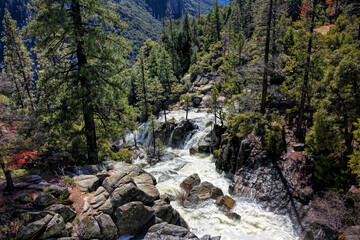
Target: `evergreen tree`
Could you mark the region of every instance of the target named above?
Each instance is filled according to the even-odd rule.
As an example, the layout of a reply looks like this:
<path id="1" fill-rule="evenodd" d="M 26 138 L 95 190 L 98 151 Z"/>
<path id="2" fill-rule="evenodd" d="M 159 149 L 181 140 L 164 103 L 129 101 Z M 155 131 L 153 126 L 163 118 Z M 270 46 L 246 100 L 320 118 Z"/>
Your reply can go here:
<path id="1" fill-rule="evenodd" d="M 45 118 L 48 122 L 49 126 L 61 136 L 73 131 L 78 137 L 80 132 L 85 137 L 88 162 L 93 163 L 98 162 L 99 143 L 103 143 L 107 147 L 109 138 L 117 139 L 120 131 L 116 130 L 122 123 L 126 122 L 125 114 L 128 110 L 125 96 L 123 92 L 123 85 L 119 71 L 125 64 L 124 56 L 128 53 L 128 42 L 118 33 L 126 28 L 115 11 L 116 5 L 106 0 L 96 0 L 89 2 L 77 0 L 57 0 L 53 1 L 41 0 L 33 0 L 31 7 L 35 14 L 29 26 L 31 34 L 36 40 L 36 46 L 41 68 L 39 83 L 41 97 L 40 101 Z M 69 136 L 69 142 L 76 141 Z M 82 138 L 76 138 L 82 143 Z"/>
<path id="2" fill-rule="evenodd" d="M 16 101 L 22 108 L 29 107 L 31 111 L 34 111 L 34 104 L 33 83 L 34 82 L 32 68 L 33 62 L 24 44 L 20 30 L 17 26 L 16 21 L 11 18 L 9 11 L 5 8 L 5 14 L 3 22 L 4 30 L 4 36 L 2 40 L 5 44 L 4 53 L 4 59 L 6 67 L 5 70 L 7 74 L 11 77 L 13 83 L 16 88 Z"/>

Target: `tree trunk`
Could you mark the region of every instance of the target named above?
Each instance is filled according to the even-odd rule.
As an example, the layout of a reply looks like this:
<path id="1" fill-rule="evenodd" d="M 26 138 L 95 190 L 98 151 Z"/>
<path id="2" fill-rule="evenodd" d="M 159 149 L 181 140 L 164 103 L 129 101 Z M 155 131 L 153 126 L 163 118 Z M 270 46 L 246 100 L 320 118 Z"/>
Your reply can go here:
<path id="1" fill-rule="evenodd" d="M 6 179 L 7 185 L 6 189 L 8 190 L 12 190 L 14 189 L 14 185 L 12 180 L 11 173 L 10 171 L 6 170 L 5 165 L 3 162 L 0 162 L 0 164 Z"/>
<path id="2" fill-rule="evenodd" d="M 302 129 L 304 114 L 305 106 L 305 102 L 306 98 L 309 79 L 310 62 L 311 60 L 312 45 L 314 25 L 315 17 L 315 9 L 317 1 L 318 0 L 314 0 L 314 5 L 311 18 L 310 35 L 309 42 L 308 40 L 308 44 L 307 55 L 308 53 L 305 69 L 304 80 L 301 95 L 301 97 L 299 109 L 299 117 L 297 123 L 296 131 L 296 135 L 299 139 L 303 140 L 303 136 Z"/>
<path id="3" fill-rule="evenodd" d="M 149 120 L 148 119 L 148 105 L 146 85 L 145 78 L 145 72 L 144 65 L 143 56 L 140 57 L 141 67 L 142 83 L 144 99 L 145 115 L 145 121 Z"/>
<path id="4" fill-rule="evenodd" d="M 89 163 L 98 163 L 98 157 L 96 137 L 96 128 L 94 116 L 94 110 L 90 94 L 91 92 L 91 87 L 87 79 L 83 76 L 79 76 L 79 80 L 82 88 L 86 90 L 82 97 L 83 113 L 83 117 L 85 125 L 85 134 L 87 142 L 87 146 L 88 156 Z M 80 72 L 86 67 L 87 63 L 87 58 L 84 52 L 84 43 L 81 39 L 81 37 L 84 33 L 84 31 L 81 16 L 80 5 L 78 0 L 71 0 L 71 10 L 73 23 L 76 30 L 77 39 L 76 42 L 76 49 L 79 71 Z"/>
<path id="5" fill-rule="evenodd" d="M 268 76 L 268 65 L 269 57 L 270 39 L 271 25 L 273 6 L 273 0 L 270 0 L 269 5 L 269 11 L 267 25 L 266 42 L 265 47 L 264 66 L 263 80 L 262 87 L 262 92 L 261 109 L 261 113 L 264 114 L 265 114 L 266 110 L 266 100 L 267 94 Z"/>

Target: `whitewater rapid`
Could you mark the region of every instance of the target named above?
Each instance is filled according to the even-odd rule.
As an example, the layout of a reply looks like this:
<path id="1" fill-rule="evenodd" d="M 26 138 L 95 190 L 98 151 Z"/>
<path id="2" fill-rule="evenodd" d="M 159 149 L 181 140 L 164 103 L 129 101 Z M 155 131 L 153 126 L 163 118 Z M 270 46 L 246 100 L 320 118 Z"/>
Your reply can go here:
<path id="1" fill-rule="evenodd" d="M 222 240 L 291 240 L 297 240 L 298 238 L 293 230 L 292 224 L 289 218 L 285 216 L 266 211 L 253 202 L 232 196 L 237 202 L 235 206 L 232 210 L 241 216 L 241 220 L 233 220 L 226 217 L 224 212 L 217 207 L 214 200 L 208 200 L 201 203 L 195 208 L 184 208 L 174 200 L 171 205 L 176 209 L 189 225 L 193 233 L 200 237 L 206 234 L 213 236 L 221 236 Z M 197 112 L 196 110 L 189 113 L 189 118 L 195 120 L 199 129 L 186 140 L 184 149 L 177 149 L 167 148 L 166 152 L 177 156 L 168 160 L 160 162 L 152 166 L 147 165 L 143 168 L 155 177 L 158 182 L 157 187 L 161 194 L 169 193 L 174 195 L 176 191 L 180 191 L 180 183 L 188 176 L 194 173 L 198 174 L 202 182 L 207 181 L 222 189 L 223 193 L 229 195 L 228 191 L 231 180 L 216 171 L 214 162 L 212 156 L 200 155 L 189 155 L 189 148 L 196 143 L 210 131 L 210 127 L 205 127 L 206 123 L 212 120 L 212 116 L 204 112 Z M 181 111 L 168 112 L 168 119 L 174 118 L 179 121 L 185 116 L 185 112 Z M 164 121 L 164 117 L 160 117 L 158 121 Z M 141 163 L 140 159 L 134 163 Z"/>

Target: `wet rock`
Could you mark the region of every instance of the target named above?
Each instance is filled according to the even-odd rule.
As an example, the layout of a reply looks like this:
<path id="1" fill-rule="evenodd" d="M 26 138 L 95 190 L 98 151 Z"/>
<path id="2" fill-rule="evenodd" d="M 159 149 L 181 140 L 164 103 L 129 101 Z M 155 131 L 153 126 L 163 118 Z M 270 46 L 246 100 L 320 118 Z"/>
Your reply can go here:
<path id="1" fill-rule="evenodd" d="M 65 227 L 65 223 L 63 218 L 61 215 L 57 214 L 56 214 L 47 225 L 44 233 L 43 234 L 40 239 L 47 239 L 47 238 L 61 235 L 62 231 Z"/>
<path id="2" fill-rule="evenodd" d="M 192 121 L 188 121 L 184 120 L 185 121 L 181 121 L 175 128 L 172 134 L 172 139 L 170 139 L 171 142 L 170 146 L 174 148 L 178 148 L 178 147 L 182 146 L 184 140 L 188 134 L 196 128 L 196 126 Z"/>
<path id="3" fill-rule="evenodd" d="M 240 220 L 241 218 L 242 217 L 238 214 L 233 212 L 228 212 L 225 214 L 229 219 L 236 220 Z"/>
<path id="4" fill-rule="evenodd" d="M 199 147 L 196 145 L 193 146 L 189 149 L 190 155 L 194 155 L 198 153 L 199 153 Z"/>
<path id="5" fill-rule="evenodd" d="M 221 236 L 218 236 L 212 237 L 209 235 L 205 235 L 199 240 L 220 240 L 221 238 Z"/>
<path id="6" fill-rule="evenodd" d="M 135 186 L 132 182 L 127 184 L 123 185 L 116 189 L 114 191 L 111 195 L 111 202 L 114 207 L 120 206 L 124 204 L 128 203 L 132 201 L 140 201 L 144 203 L 146 205 L 153 203 L 154 199 L 154 198 L 149 195 Z"/>
<path id="7" fill-rule="evenodd" d="M 183 181 L 180 185 L 180 187 L 186 191 L 190 191 L 193 187 L 200 184 L 201 182 L 201 180 L 197 173 L 193 174 L 183 180 Z"/>
<path id="8" fill-rule="evenodd" d="M 70 208 L 69 207 L 62 204 L 56 204 L 58 205 L 53 205 L 47 208 L 46 210 L 54 212 L 61 215 L 65 222 L 69 222 L 73 220 L 75 218 L 76 214 L 77 213 Z"/>
<path id="9" fill-rule="evenodd" d="M 151 208 L 138 201 L 134 201 L 136 202 L 131 202 L 121 206 L 117 208 L 114 214 L 115 222 L 119 230 L 119 234 L 123 236 L 128 235 L 133 235 L 139 233 L 147 224 L 154 216 L 154 210 Z"/>
<path id="10" fill-rule="evenodd" d="M 118 230 L 112 219 L 109 215 L 105 214 L 101 214 L 95 217 L 95 218 L 98 222 L 100 226 L 102 234 L 104 235 L 105 239 L 111 240 L 112 239 L 116 236 Z"/>
<path id="11" fill-rule="evenodd" d="M 99 225 L 97 221 L 92 217 L 91 216 L 87 216 L 85 217 L 81 217 L 75 221 L 75 226 L 76 232 L 80 238 L 85 239 L 98 239 L 102 238 L 101 230 Z"/>
<path id="12" fill-rule="evenodd" d="M 52 196 L 48 194 L 42 194 L 44 195 L 40 195 L 33 201 L 33 205 L 36 207 L 46 207 L 51 205 L 55 202 L 55 198 Z"/>
<path id="13" fill-rule="evenodd" d="M 163 200 L 157 200 L 154 205 L 153 208 L 155 211 L 155 216 L 160 219 L 161 219 L 161 222 L 166 222 L 170 224 L 181 226 L 187 228 L 188 228 L 188 226 L 184 219 L 183 220 L 181 216 L 180 215 L 167 201 Z"/>
<path id="14" fill-rule="evenodd" d="M 149 228 L 148 233 L 145 235 L 144 240 L 162 239 L 165 240 L 175 240 L 198 239 L 197 236 L 192 233 L 187 229 L 186 228 L 170 224 L 164 222 L 162 223 L 156 224 Z"/>
<path id="15" fill-rule="evenodd" d="M 98 188 L 100 180 L 99 179 L 99 178 L 94 175 L 81 175 L 76 179 L 80 180 L 78 182 L 78 184 L 82 192 L 90 192 L 94 191 Z"/>
<path id="16" fill-rule="evenodd" d="M 39 234 L 41 230 L 43 230 L 53 217 L 52 215 L 48 214 L 47 216 L 42 219 L 31 223 L 26 226 L 24 226 L 20 228 L 18 233 L 17 238 L 21 240 L 26 240 L 33 239 Z"/>
<path id="17" fill-rule="evenodd" d="M 300 240 L 314 240 L 314 236 L 312 231 L 310 230 L 304 230 L 301 234 L 300 236 Z"/>
<path id="18" fill-rule="evenodd" d="M 113 212 L 114 211 L 113 206 L 111 202 L 111 201 L 110 197 L 109 199 L 107 199 L 103 205 L 99 207 L 99 209 L 98 210 L 106 214 L 107 214 L 111 215 Z"/>
<path id="19" fill-rule="evenodd" d="M 221 196 L 216 199 L 216 204 L 229 210 L 233 208 L 236 202 L 235 201 L 235 200 L 230 197 L 226 195 L 225 196 Z"/>

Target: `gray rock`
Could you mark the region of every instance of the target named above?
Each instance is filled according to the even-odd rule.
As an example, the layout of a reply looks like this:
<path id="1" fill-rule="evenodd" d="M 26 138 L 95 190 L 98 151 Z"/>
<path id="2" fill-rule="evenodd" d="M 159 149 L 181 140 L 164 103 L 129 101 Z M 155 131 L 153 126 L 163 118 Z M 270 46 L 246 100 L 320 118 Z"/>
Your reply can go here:
<path id="1" fill-rule="evenodd" d="M 20 183 L 15 183 L 14 186 L 15 188 L 22 189 L 26 188 L 31 185 L 31 183 L 23 182 L 18 182 Z"/>
<path id="2" fill-rule="evenodd" d="M 170 224 L 181 226 L 187 228 L 188 228 L 188 226 L 177 211 L 165 200 L 157 200 L 156 202 L 155 200 L 155 205 L 152 207 L 155 211 L 155 216 L 160 219 L 161 219 L 161 222 L 166 222 Z"/>
<path id="3" fill-rule="evenodd" d="M 102 186 L 110 193 L 112 193 L 115 189 L 116 187 L 127 174 L 125 173 L 117 173 L 113 175 L 108 177 L 103 181 Z"/>
<path id="4" fill-rule="evenodd" d="M 154 210 L 149 207 L 144 205 L 142 202 L 137 201 L 135 202 L 131 202 L 124 205 L 116 209 L 114 216 L 116 225 L 118 226 L 120 235 L 124 236 L 127 235 L 133 235 L 139 233 L 149 222 L 154 216 Z"/>
<path id="5" fill-rule="evenodd" d="M 47 188 L 47 189 L 49 192 L 49 193 L 58 198 L 66 199 L 68 198 L 70 194 L 67 188 L 65 187 L 60 186 L 56 185 L 52 185 Z"/>
<path id="6" fill-rule="evenodd" d="M 93 196 L 95 197 L 105 192 L 107 192 L 105 188 L 101 186 L 99 187 L 98 188 L 95 192 Z"/>
<path id="7" fill-rule="evenodd" d="M 45 231 L 41 237 L 40 239 L 46 239 L 50 237 L 57 236 L 61 235 L 62 231 L 65 227 L 65 223 L 63 217 L 58 214 L 56 214 L 47 225 Z"/>
<path id="8" fill-rule="evenodd" d="M 205 235 L 199 240 L 220 240 L 221 238 L 221 236 L 218 236 L 212 237 L 209 235 Z"/>
<path id="9" fill-rule="evenodd" d="M 70 237 L 72 232 L 73 227 L 72 223 L 69 222 L 65 224 L 65 228 L 63 230 L 61 235 L 65 237 Z"/>
<path id="10" fill-rule="evenodd" d="M 102 234 L 103 234 L 105 238 L 109 240 L 113 239 L 116 235 L 118 230 L 112 219 L 109 215 L 105 214 L 101 214 L 95 217 L 95 218 L 98 222 L 100 226 Z"/>
<path id="11" fill-rule="evenodd" d="M 27 225 L 22 227 L 19 229 L 17 238 L 21 240 L 24 240 L 33 239 L 38 235 L 40 231 L 44 229 L 49 222 L 50 222 L 53 217 L 52 215 L 48 214 L 47 216 L 42 219 L 31 223 Z"/>
<path id="12" fill-rule="evenodd" d="M 134 182 L 135 180 L 136 185 L 141 184 L 149 184 L 156 185 L 157 183 L 155 178 L 151 175 L 145 172 L 146 173 L 143 173 L 138 176 L 134 177 Z"/>
<path id="13" fill-rule="evenodd" d="M 179 240 L 194 239 L 198 239 L 197 236 L 192 233 L 187 229 L 182 227 L 170 224 L 169 224 L 165 222 L 157 224 L 156 224 L 149 228 L 148 232 L 147 233 L 144 238 L 144 240 L 151 240 L 155 239 L 168 240 Z"/>
<path id="14" fill-rule="evenodd" d="M 21 194 L 13 199 L 16 201 L 18 201 L 22 203 L 31 203 L 33 200 L 33 198 L 31 194 L 27 193 L 22 193 L 24 194 Z"/>
<path id="15" fill-rule="evenodd" d="M 155 200 L 160 199 L 160 194 L 158 190 L 154 185 L 150 184 L 137 184 L 137 187 L 144 192 L 150 196 Z"/>
<path id="16" fill-rule="evenodd" d="M 90 216 L 85 216 L 87 217 L 81 217 L 75 221 L 75 226 L 76 232 L 80 238 L 85 239 L 92 239 L 100 238 L 104 237 L 102 236 L 100 227 L 98 223 L 94 218 Z"/>
<path id="17" fill-rule="evenodd" d="M 42 181 L 43 179 L 38 175 L 28 175 L 30 176 L 26 176 L 26 181 L 29 182 L 34 183 L 38 183 Z"/>
<path id="18" fill-rule="evenodd" d="M 46 210 L 54 212 L 61 215 L 66 223 L 71 221 L 75 218 L 76 214 L 77 213 L 70 208 L 69 207 L 62 204 L 56 204 L 58 205 L 53 205 L 47 208 Z"/>
<path id="19" fill-rule="evenodd" d="M 98 187 L 100 182 L 99 178 L 93 175 L 81 175 L 77 178 L 79 179 L 78 184 L 82 192 L 90 192 L 95 191 Z"/>
<path id="20" fill-rule="evenodd" d="M 98 208 L 99 207 L 103 204 L 104 204 L 107 199 L 107 197 L 110 195 L 106 192 L 102 194 L 92 198 L 90 203 L 94 209 Z"/>
<path id="21" fill-rule="evenodd" d="M 55 202 L 55 198 L 52 196 L 48 194 L 44 194 L 39 196 L 33 201 L 33 205 L 36 207 L 46 207 L 51 205 Z"/>
<path id="22" fill-rule="evenodd" d="M 132 182 L 127 184 L 123 185 L 116 189 L 114 191 L 111 195 L 111 202 L 114 208 L 115 207 L 120 206 L 124 204 L 128 203 L 132 201 L 140 201 L 144 203 L 146 205 L 152 204 L 154 200 L 154 198 L 149 195 L 135 186 Z"/>
<path id="23" fill-rule="evenodd" d="M 114 211 L 113 206 L 111 202 L 111 201 L 110 197 L 109 199 L 107 199 L 103 205 L 99 207 L 99 209 L 98 210 L 106 214 L 107 214 L 111 215 L 113 212 Z"/>
<path id="24" fill-rule="evenodd" d="M 186 191 L 188 191 L 188 192 L 195 186 L 200 184 L 201 182 L 201 180 L 197 173 L 193 174 L 183 180 L 183 181 L 180 185 L 180 187 Z"/>

